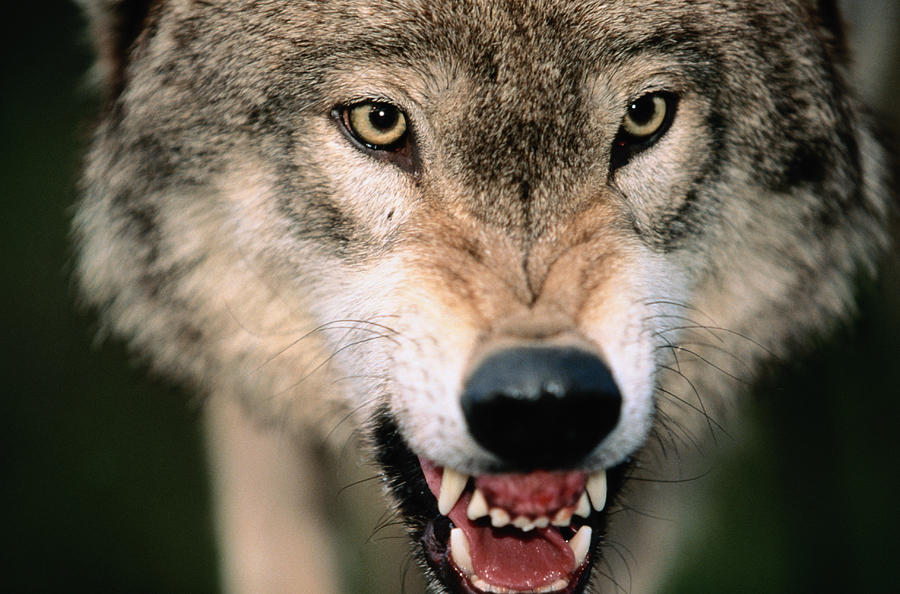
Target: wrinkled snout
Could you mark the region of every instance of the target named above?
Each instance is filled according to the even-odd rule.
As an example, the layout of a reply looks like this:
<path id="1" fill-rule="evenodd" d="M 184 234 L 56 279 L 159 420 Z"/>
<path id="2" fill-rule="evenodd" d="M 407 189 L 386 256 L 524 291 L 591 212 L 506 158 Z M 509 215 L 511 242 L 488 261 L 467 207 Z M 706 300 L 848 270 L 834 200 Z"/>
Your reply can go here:
<path id="1" fill-rule="evenodd" d="M 489 354 L 474 368 L 464 386 L 461 404 L 470 433 L 480 445 L 494 454 L 510 469 L 524 471 L 538 469 L 558 469 L 574 467 L 599 445 L 618 423 L 622 401 L 620 392 L 607 365 L 596 355 L 580 348 L 538 345 L 509 347 Z"/>

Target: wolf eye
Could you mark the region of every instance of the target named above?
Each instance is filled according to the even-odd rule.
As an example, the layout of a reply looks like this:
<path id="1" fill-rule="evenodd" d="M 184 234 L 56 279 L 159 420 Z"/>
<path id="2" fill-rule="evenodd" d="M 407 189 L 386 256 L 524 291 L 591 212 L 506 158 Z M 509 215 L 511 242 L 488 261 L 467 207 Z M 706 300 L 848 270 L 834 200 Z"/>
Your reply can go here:
<path id="1" fill-rule="evenodd" d="M 642 97 L 630 105 L 622 126 L 624 131 L 631 136 L 641 138 L 650 136 L 659 130 L 666 118 L 667 106 L 665 98 L 657 93 Z"/>
<path id="2" fill-rule="evenodd" d="M 402 111 L 389 103 L 379 102 L 365 102 L 346 107 L 342 111 L 342 118 L 345 125 L 352 136 L 366 147 L 373 150 L 393 150 L 401 147 L 407 135 L 408 127 L 406 117 Z"/>
<path id="3" fill-rule="evenodd" d="M 645 95 L 630 103 L 614 143 L 612 158 L 612 168 L 614 169 L 627 163 L 632 156 L 649 147 L 662 137 L 669 128 L 674 118 L 677 104 L 677 98 L 674 94 L 666 92 L 653 92 Z"/>

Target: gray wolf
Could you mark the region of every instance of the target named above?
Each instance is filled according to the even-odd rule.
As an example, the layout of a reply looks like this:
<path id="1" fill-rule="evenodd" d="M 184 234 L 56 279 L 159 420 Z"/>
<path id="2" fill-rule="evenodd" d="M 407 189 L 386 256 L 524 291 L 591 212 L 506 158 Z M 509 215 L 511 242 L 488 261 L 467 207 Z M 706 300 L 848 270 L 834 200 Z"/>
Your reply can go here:
<path id="1" fill-rule="evenodd" d="M 87 1 L 108 99 L 89 153 L 74 227 L 81 289 L 112 334 L 122 337 L 151 368 L 206 396 L 227 587 L 240 592 L 333 591 L 332 561 L 320 555 L 328 533 L 307 492 L 317 476 L 303 445 L 350 424 L 380 469 L 384 486 L 405 523 L 430 587 L 437 592 L 581 592 L 589 588 L 604 559 L 609 510 L 648 448 L 698 432 L 764 361 L 785 357 L 852 311 L 854 285 L 887 246 L 889 166 L 853 90 L 839 16 L 832 2 L 504 0 L 292 1 Z M 287 435 L 297 447 L 272 446 Z"/>

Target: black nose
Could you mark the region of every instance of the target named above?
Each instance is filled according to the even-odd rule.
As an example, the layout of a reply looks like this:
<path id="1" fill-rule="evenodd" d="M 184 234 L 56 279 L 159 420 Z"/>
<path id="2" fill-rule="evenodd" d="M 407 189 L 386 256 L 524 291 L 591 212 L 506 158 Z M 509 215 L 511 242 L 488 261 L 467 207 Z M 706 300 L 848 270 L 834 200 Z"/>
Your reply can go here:
<path id="1" fill-rule="evenodd" d="M 540 346 L 511 348 L 491 354 L 476 368 L 466 383 L 462 399 L 462 407 L 471 434 L 478 443 L 502 459 L 505 464 L 521 469 L 555 469 L 573 466 L 589 454 L 618 423 L 621 405 L 621 395 L 608 367 L 595 355 L 579 349 Z"/>

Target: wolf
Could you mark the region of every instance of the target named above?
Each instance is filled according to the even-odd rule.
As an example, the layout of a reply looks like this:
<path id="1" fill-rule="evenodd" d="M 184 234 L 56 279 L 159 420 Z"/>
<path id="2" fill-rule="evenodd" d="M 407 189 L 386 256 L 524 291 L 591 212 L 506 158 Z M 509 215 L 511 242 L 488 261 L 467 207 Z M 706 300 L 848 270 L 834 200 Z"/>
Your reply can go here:
<path id="1" fill-rule="evenodd" d="M 611 512 L 655 444 L 679 443 L 706 432 L 764 363 L 786 358 L 852 312 L 855 283 L 889 246 L 891 168 L 866 110 L 852 87 L 851 62 L 835 3 L 827 0 L 401 0 L 377 3 L 360 0 L 83 0 L 99 55 L 97 71 L 107 98 L 90 147 L 73 225 L 81 295 L 98 311 L 105 332 L 121 338 L 155 372 L 187 386 L 205 399 L 226 589 L 236 592 L 330 592 L 339 588 L 315 489 L 322 472 L 310 450 L 320 439 L 355 436 L 376 465 L 387 496 L 404 523 L 431 592 L 585 592 L 599 582 Z M 637 569 L 662 562 L 651 556 L 634 560 Z"/>

